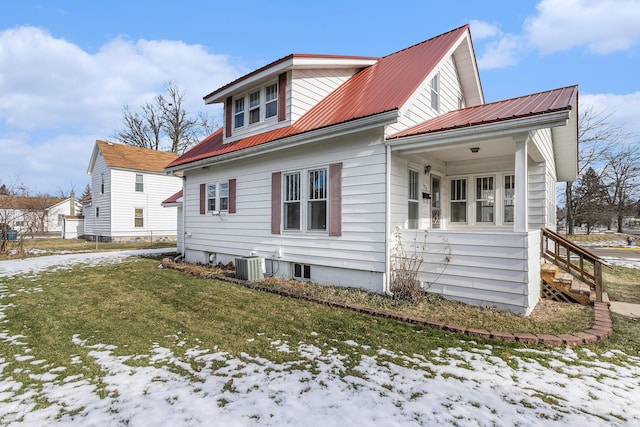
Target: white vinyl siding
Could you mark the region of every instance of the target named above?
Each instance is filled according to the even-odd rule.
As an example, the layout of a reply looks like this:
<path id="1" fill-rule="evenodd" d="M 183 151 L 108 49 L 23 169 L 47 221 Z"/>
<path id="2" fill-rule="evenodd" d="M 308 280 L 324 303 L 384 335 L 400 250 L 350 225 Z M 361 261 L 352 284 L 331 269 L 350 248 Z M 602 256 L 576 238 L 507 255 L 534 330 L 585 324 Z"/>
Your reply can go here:
<path id="1" fill-rule="evenodd" d="M 381 173 L 385 168 L 385 151 L 380 133 L 372 131 L 329 142 L 297 148 L 288 148 L 286 156 L 270 156 L 252 160 L 236 161 L 233 165 L 221 164 L 211 169 L 186 170 L 186 200 L 198 200 L 200 184 L 233 177 L 237 179 L 236 198 L 239 213 L 221 218 L 199 214 L 199 203 L 185 203 L 185 230 L 192 234 L 184 240 L 188 259 L 193 254 L 214 253 L 230 257 L 245 256 L 253 251 L 269 260 L 278 250 L 283 254 L 280 261 L 343 269 L 347 264 L 350 270 L 361 271 L 373 281 L 378 281 L 377 289 L 381 291 L 381 276 L 385 267 L 385 175 Z M 287 174 L 298 172 L 303 174 L 313 170 L 325 169 L 328 165 L 342 161 L 342 233 L 340 237 L 331 236 L 326 232 L 285 232 L 271 235 L 271 175 L 282 170 L 282 203 L 304 198 L 293 193 L 287 197 Z M 282 222 L 284 230 L 286 220 L 283 212 Z M 303 228 L 306 215 L 300 224 Z"/>
<path id="2" fill-rule="evenodd" d="M 450 111 L 459 109 L 460 97 L 462 93 L 461 85 L 453 59 L 450 57 L 441 62 L 437 70 L 423 82 L 422 86 L 412 95 L 405 105 L 401 107 L 401 115 L 398 122 L 387 127 L 386 135 L 390 135 L 398 132 Z M 432 108 L 432 101 L 431 82 L 434 75 L 438 74 L 438 110 Z"/>
<path id="3" fill-rule="evenodd" d="M 302 69 L 298 70 L 293 70 L 290 83 L 291 109 L 291 122 L 294 122 L 308 111 L 352 76 L 358 70 L 352 69 L 323 69 L 317 70 Z"/>

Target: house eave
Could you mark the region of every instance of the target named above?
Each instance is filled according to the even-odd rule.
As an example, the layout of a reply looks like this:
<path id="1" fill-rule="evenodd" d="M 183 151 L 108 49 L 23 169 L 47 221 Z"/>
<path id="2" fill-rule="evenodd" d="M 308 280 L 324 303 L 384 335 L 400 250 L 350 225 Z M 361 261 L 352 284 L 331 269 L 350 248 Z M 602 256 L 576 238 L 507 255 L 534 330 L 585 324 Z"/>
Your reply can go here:
<path id="1" fill-rule="evenodd" d="M 572 111 L 567 109 L 558 111 L 527 117 L 465 127 L 397 138 L 387 139 L 386 144 L 391 146 L 392 150 L 403 150 L 424 147 L 432 148 L 447 145 L 508 136 L 513 136 L 545 128 L 552 128 L 566 125 Z"/>
<path id="2" fill-rule="evenodd" d="M 263 144 L 214 157 L 210 157 L 193 162 L 165 169 L 165 173 L 169 174 L 175 172 L 201 168 L 213 164 L 217 164 L 249 157 L 256 155 L 269 153 L 311 143 L 331 137 L 338 137 L 353 133 L 358 132 L 393 123 L 397 121 L 399 116 L 399 111 L 396 109 L 389 111 L 342 123 L 298 134 Z"/>
<path id="3" fill-rule="evenodd" d="M 367 67 L 376 63 L 380 58 L 366 57 L 353 57 L 329 55 L 304 55 L 296 54 L 283 58 L 244 76 L 226 85 L 204 97 L 205 104 L 221 103 L 229 96 L 243 92 L 270 79 L 272 79 L 279 74 L 294 69 L 325 69 L 329 68 L 336 69 L 350 68 L 354 69 Z"/>

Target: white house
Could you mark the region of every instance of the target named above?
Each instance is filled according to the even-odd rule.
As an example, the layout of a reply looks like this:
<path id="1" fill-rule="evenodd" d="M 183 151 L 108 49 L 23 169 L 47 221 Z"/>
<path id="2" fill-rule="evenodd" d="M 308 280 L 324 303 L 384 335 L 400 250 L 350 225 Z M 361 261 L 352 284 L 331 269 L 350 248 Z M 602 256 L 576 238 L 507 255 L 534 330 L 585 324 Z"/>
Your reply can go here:
<path id="1" fill-rule="evenodd" d="M 161 202 L 182 188 L 181 177 L 163 173 L 164 167 L 177 158 L 176 154 L 97 140 L 86 172 L 91 175 L 91 200 L 84 204 L 84 237 L 106 241 L 131 241 L 142 240 L 147 241 L 176 240 L 176 208 L 163 208 Z"/>
<path id="2" fill-rule="evenodd" d="M 177 248 L 178 252 L 183 253 L 184 234 L 183 217 L 183 207 L 182 203 L 183 199 L 183 194 L 182 189 L 162 202 L 162 206 L 165 207 L 171 208 L 175 207 L 176 212 L 177 230 Z"/>
<path id="3" fill-rule="evenodd" d="M 72 189 L 70 197 L 66 198 L 43 196 L 11 195 L 0 196 L 0 223 L 6 224 L 6 228 L 11 229 L 23 234 L 57 233 L 61 232 L 63 228 L 65 216 L 78 214 L 81 210 L 81 205 L 75 198 L 74 193 Z"/>
<path id="4" fill-rule="evenodd" d="M 381 58 L 350 56 L 292 54 L 256 70 L 204 96 L 206 104 L 224 104 L 224 126 L 167 166 L 166 172 L 183 174 L 184 256 L 191 262 L 228 262 L 247 255 L 264 256 L 266 274 L 327 284 L 362 287 L 379 292 L 389 292 L 396 228 L 408 248 L 419 244 L 428 230 L 425 260 L 418 277 L 425 288 L 453 299 L 530 314 L 540 297 L 540 234 L 543 227 L 555 228 L 556 182 L 575 179 L 577 168 L 577 86 L 567 87 L 486 104 L 467 25 Z"/>

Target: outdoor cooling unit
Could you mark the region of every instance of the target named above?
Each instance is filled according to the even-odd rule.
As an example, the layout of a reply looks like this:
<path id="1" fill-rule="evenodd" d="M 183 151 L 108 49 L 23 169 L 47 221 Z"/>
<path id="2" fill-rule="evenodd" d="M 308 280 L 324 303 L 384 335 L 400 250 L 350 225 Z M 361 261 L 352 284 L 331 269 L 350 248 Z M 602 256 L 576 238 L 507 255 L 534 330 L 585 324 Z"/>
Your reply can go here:
<path id="1" fill-rule="evenodd" d="M 250 256 L 252 257 L 235 258 L 235 265 L 236 271 L 235 275 L 236 279 L 252 281 L 256 280 L 260 280 L 264 277 L 262 268 L 263 262 L 263 258 L 256 256 Z"/>

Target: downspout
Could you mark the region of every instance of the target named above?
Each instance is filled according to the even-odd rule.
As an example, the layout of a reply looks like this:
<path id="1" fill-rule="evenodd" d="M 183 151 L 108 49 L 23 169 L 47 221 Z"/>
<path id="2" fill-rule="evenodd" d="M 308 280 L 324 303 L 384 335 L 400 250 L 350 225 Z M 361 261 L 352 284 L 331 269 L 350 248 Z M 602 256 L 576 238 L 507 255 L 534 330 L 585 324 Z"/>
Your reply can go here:
<path id="1" fill-rule="evenodd" d="M 391 148 L 389 145 L 385 145 L 385 187 L 386 185 L 385 194 L 385 271 L 383 275 L 383 293 L 390 293 L 390 272 L 391 264 L 390 243 L 391 221 Z"/>
<path id="2" fill-rule="evenodd" d="M 182 192 L 183 190 L 182 201 L 182 245 L 181 252 L 183 260 L 186 255 L 186 197 L 186 177 L 187 176 L 183 175 L 182 180 Z"/>

